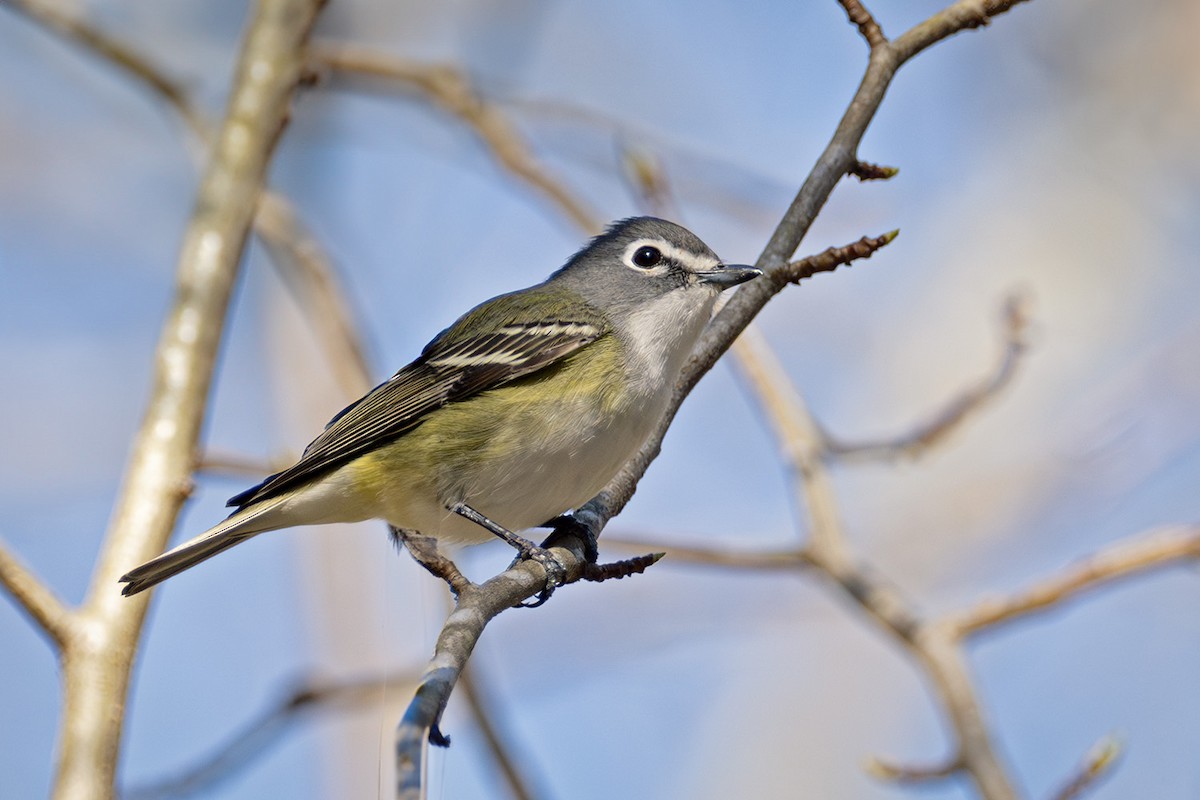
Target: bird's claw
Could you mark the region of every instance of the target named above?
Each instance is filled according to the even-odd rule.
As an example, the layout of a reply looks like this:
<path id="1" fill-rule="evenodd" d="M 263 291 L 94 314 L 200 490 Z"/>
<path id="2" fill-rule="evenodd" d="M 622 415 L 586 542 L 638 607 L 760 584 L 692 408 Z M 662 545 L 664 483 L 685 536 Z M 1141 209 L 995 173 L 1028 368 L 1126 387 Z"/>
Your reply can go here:
<path id="1" fill-rule="evenodd" d="M 542 566 L 546 574 L 545 586 L 537 595 L 533 602 L 523 602 L 519 605 L 528 608 L 535 608 L 545 603 L 553 594 L 557 587 L 564 583 L 567 571 L 565 565 L 552 553 L 547 548 L 537 546 L 530 543 L 529 547 L 522 549 L 511 566 L 515 566 L 525 560 L 533 560 Z"/>

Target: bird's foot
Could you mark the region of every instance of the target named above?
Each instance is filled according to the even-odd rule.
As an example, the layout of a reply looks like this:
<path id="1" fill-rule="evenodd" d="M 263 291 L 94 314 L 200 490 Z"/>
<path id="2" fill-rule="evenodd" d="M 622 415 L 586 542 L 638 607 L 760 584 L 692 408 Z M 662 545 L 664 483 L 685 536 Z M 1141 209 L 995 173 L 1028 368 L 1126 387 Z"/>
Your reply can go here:
<path id="1" fill-rule="evenodd" d="M 585 562 L 593 564 L 598 561 L 598 543 L 597 538 L 591 527 L 581 522 L 573 516 L 561 514 L 538 527 L 553 529 L 549 536 L 542 542 L 541 547 L 547 549 L 560 544 L 562 540 L 570 536 L 575 536 L 582 542 Z"/>
<path id="2" fill-rule="evenodd" d="M 567 571 L 565 565 L 552 553 L 544 546 L 539 546 L 527 540 L 523 540 L 523 545 L 518 545 L 518 555 L 509 567 L 515 566 L 526 560 L 533 560 L 542 566 L 546 574 L 545 586 L 537 595 L 532 602 L 523 602 L 519 605 L 528 608 L 535 608 L 545 603 L 553 594 L 557 587 L 563 584 Z"/>

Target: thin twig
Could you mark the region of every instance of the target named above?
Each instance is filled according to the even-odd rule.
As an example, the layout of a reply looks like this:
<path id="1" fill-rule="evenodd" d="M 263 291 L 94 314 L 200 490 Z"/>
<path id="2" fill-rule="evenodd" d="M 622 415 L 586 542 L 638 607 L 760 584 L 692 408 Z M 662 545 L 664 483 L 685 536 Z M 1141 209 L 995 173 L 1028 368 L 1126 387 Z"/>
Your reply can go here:
<path id="1" fill-rule="evenodd" d="M 863 5 L 859 0 L 838 0 L 843 7 L 852 23 L 856 26 L 863 37 L 872 48 L 884 45 L 887 41 L 880 26 L 873 16 Z"/>
<path id="2" fill-rule="evenodd" d="M 918 458 L 960 429 L 965 421 L 999 396 L 1012 381 L 1027 351 L 1025 332 L 1028 326 L 1027 304 L 1021 296 L 1013 295 L 1008 298 L 1004 305 L 1001 351 L 995 366 L 986 377 L 954 398 L 928 420 L 906 433 L 891 439 L 862 442 L 847 442 L 824 434 L 826 452 L 834 456 L 861 460 L 880 459 Z"/>
<path id="3" fill-rule="evenodd" d="M 897 229 L 875 237 L 865 236 L 850 244 L 828 248 L 820 253 L 794 261 L 771 273 L 771 279 L 778 282 L 796 284 L 819 273 L 833 271 L 843 265 L 848 265 L 857 260 L 870 258 L 875 252 L 894 241 L 899 234 Z"/>
<path id="4" fill-rule="evenodd" d="M 548 198 L 576 224 L 591 233 L 599 232 L 598 216 L 577 197 L 563 189 L 562 182 L 550 174 L 549 170 L 534 157 L 530 145 L 499 107 L 485 98 L 462 70 L 454 66 L 428 64 L 406 60 L 372 48 L 352 44 L 321 42 L 311 49 L 311 62 L 316 70 L 328 70 L 385 80 L 391 85 L 414 91 L 464 122 L 470 127 L 501 166 Z"/>
<path id="5" fill-rule="evenodd" d="M 1200 527 L 1188 526 L 1157 531 L 1117 543 L 1094 554 L 1073 567 L 1041 581 L 1028 589 L 1008 597 L 983 600 L 972 609 L 950 616 L 944 623 L 956 638 L 965 638 L 984 631 L 988 631 L 1032 614 L 1062 607 L 1065 602 L 1077 596 L 1113 582 L 1126 579 L 1149 571 L 1177 565 L 1200 558 Z"/>
<path id="6" fill-rule="evenodd" d="M 131 599 L 120 597 L 118 576 L 163 550 L 190 486 L 190 477 L 226 312 L 269 157 L 286 123 L 291 94 L 300 76 L 303 44 L 322 4 L 319 0 L 261 0 L 248 29 L 220 137 L 199 189 L 195 209 L 181 248 L 176 296 L 158 345 L 153 389 L 113 517 L 80 615 L 89 635 L 74 638 L 64 654 L 64 697 L 55 796 L 61 799 L 104 798 L 112 795 L 124 705 L 133 661 L 150 594 Z"/>
<path id="7" fill-rule="evenodd" d="M 60 651 L 66 647 L 72 632 L 72 612 L 50 588 L 7 548 L 4 542 L 0 540 L 0 584 L 37 627 L 50 638 Z"/>

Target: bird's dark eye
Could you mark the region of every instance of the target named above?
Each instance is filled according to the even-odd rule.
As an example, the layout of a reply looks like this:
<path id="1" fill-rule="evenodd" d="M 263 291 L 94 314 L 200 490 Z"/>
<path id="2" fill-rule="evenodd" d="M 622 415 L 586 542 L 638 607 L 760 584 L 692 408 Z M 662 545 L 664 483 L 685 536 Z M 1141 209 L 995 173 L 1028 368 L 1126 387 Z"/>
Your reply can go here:
<path id="1" fill-rule="evenodd" d="M 662 254 L 660 250 L 651 246 L 644 246 L 635 251 L 632 257 L 633 263 L 638 267 L 647 269 L 659 264 L 662 259 Z"/>

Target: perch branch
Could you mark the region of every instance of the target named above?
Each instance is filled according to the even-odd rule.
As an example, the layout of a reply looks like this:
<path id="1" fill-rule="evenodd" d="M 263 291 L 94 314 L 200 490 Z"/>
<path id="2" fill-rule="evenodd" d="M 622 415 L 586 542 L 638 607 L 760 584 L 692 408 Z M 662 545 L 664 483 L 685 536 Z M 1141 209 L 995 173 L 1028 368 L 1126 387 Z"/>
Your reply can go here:
<path id="1" fill-rule="evenodd" d="M 577 513 L 578 518 L 598 533 L 631 500 L 638 482 L 661 450 L 663 438 L 683 400 L 763 307 L 786 283 L 778 278 L 836 185 L 858 163 L 857 149 L 897 70 L 912 57 L 934 43 L 964 29 L 975 26 L 1021 1 L 961 0 L 903 35 L 900 39 L 873 47 L 864 77 L 830 141 L 772 235 L 756 263 L 769 277 L 741 286 L 708 327 L 684 369 L 667 412 L 641 450 L 598 496 Z"/>

